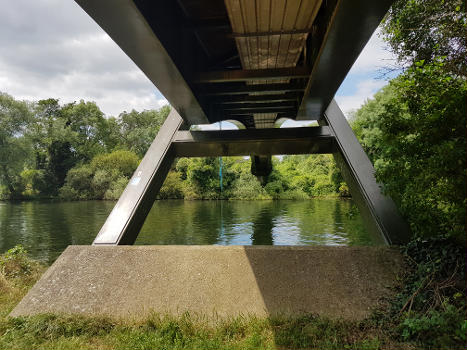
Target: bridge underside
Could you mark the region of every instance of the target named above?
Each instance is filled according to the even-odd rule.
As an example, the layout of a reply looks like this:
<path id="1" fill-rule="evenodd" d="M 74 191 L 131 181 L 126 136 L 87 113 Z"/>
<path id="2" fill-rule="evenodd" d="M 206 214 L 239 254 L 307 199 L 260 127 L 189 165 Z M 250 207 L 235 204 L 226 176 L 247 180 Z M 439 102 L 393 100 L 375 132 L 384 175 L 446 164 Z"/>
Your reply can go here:
<path id="1" fill-rule="evenodd" d="M 215 313 L 221 315 L 293 313 L 311 312 L 327 316 L 360 319 L 367 316 L 369 311 L 386 292 L 401 267 L 400 255 L 390 248 L 310 247 L 116 247 L 134 242 L 175 158 L 216 156 L 251 155 L 253 160 L 252 172 L 260 176 L 268 174 L 271 154 L 333 153 L 369 231 L 391 246 L 409 240 L 409 231 L 391 199 L 383 195 L 375 179 L 373 167 L 333 98 L 339 86 L 390 6 L 392 0 L 267 0 L 75 0 L 99 24 L 147 76 L 168 100 L 173 108 L 150 148 L 91 246 L 68 248 L 10 315 L 15 316 L 47 312 L 86 313 L 135 318 L 145 317 L 150 311 L 176 313 L 188 311 L 205 314 Z M 243 130 L 227 131 L 187 131 L 191 125 L 212 123 L 224 120 L 234 121 Z M 301 120 L 318 120 L 320 127 L 278 129 L 273 126 L 286 118 Z"/>
<path id="2" fill-rule="evenodd" d="M 384 196 L 375 180 L 373 167 L 356 139 L 333 98 L 336 91 L 391 4 L 391 0 L 160 0 L 76 0 L 79 5 L 99 24 L 147 76 L 168 100 L 173 108 L 172 112 L 95 240 L 93 244 L 133 244 L 175 157 L 250 155 L 252 159 L 252 173 L 264 179 L 271 170 L 271 154 L 333 153 L 370 230 L 389 244 L 401 244 L 409 238 L 408 227 L 398 213 L 391 199 Z M 241 126 L 243 130 L 214 132 L 184 131 L 193 125 L 213 123 L 227 119 Z M 292 130 L 274 129 L 275 125 L 288 118 L 298 120 L 317 120 L 322 127 Z"/>

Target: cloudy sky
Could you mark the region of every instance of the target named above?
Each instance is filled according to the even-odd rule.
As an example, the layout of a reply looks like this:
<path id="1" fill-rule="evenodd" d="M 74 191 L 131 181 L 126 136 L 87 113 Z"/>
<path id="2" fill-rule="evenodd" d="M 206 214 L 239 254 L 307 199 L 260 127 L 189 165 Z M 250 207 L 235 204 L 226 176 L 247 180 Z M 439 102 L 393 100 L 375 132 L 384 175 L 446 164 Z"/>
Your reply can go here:
<path id="1" fill-rule="evenodd" d="M 82 99 L 95 101 L 106 115 L 118 115 L 121 111 L 134 109 L 139 110 L 157 108 L 168 102 L 123 52 L 73 0 L 15 0 L 2 7 L 0 14 L 0 92 L 5 92 L 18 99 L 35 100 L 53 97 L 64 103 Z M 336 100 L 346 114 L 356 108 L 388 82 L 378 78 L 380 68 L 388 64 L 391 59 L 390 53 L 384 49 L 385 45 L 377 35 L 373 36 L 336 94 Z"/>

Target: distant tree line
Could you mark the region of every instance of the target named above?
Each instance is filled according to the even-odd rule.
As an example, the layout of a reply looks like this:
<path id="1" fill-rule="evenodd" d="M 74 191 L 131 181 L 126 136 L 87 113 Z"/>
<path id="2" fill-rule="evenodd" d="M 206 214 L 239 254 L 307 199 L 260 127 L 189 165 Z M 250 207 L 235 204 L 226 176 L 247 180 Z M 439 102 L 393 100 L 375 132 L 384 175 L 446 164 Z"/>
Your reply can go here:
<path id="1" fill-rule="evenodd" d="M 118 117 L 106 118 L 95 103 L 83 101 L 61 105 L 55 98 L 36 102 L 19 101 L 6 94 L 0 94 L 0 197 L 6 199 L 58 198 L 69 200 L 115 199 L 119 197 L 171 109 L 167 106 L 158 110 L 122 112 Z M 330 155 L 311 155 L 307 156 L 286 156 L 274 159 L 274 170 L 264 187 L 250 172 L 250 160 L 240 157 L 223 157 L 223 187 L 221 192 L 219 173 L 219 158 L 179 158 L 174 164 L 160 192 L 160 198 L 212 199 L 304 199 L 317 196 L 348 195 L 348 191 Z"/>

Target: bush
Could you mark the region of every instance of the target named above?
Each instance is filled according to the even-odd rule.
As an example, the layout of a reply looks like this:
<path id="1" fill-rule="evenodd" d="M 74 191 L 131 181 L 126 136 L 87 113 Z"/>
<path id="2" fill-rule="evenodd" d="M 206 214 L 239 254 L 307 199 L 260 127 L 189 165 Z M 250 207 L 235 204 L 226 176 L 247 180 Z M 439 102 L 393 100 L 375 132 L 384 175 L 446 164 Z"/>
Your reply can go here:
<path id="1" fill-rule="evenodd" d="M 19 277 L 25 275 L 29 275 L 32 270 L 32 265 L 31 260 L 27 257 L 27 252 L 21 245 L 17 245 L 7 251 L 7 252 L 0 256 L 0 266 L 2 275 L 9 278 L 14 277 Z"/>
<path id="2" fill-rule="evenodd" d="M 111 182 L 109 187 L 106 191 L 103 197 L 103 199 L 110 200 L 118 200 L 121 195 L 128 184 L 129 180 L 128 178 L 122 176 Z"/>
<path id="3" fill-rule="evenodd" d="M 89 165 L 81 165 L 70 170 L 67 175 L 64 186 L 60 190 L 60 198 L 67 200 L 111 199 L 113 200 L 118 199 L 138 165 L 139 161 L 138 157 L 133 152 L 120 150 L 107 154 L 103 154 L 95 156 Z"/>
<path id="4" fill-rule="evenodd" d="M 164 183 L 159 192 L 159 199 L 180 199 L 184 198 L 184 192 L 183 194 L 184 187 L 179 173 L 174 171 L 170 171 L 167 177 L 164 182 Z"/>
<path id="5" fill-rule="evenodd" d="M 390 313 L 385 312 L 383 318 L 387 317 L 387 326 L 395 329 L 396 335 L 405 341 L 414 341 L 420 344 L 425 348 L 443 349 L 452 348 L 461 348 L 465 346 L 466 314 L 465 249 L 452 239 L 440 238 L 425 239 L 417 238 L 412 241 L 402 249 L 406 259 L 407 268 L 399 291 L 391 301 Z"/>
<path id="6" fill-rule="evenodd" d="M 91 167 L 86 165 L 73 168 L 68 172 L 65 181 L 65 185 L 60 189 L 59 194 L 62 199 L 69 200 L 84 200 L 96 198 L 93 196 L 92 189 L 93 171 Z"/>
<path id="7" fill-rule="evenodd" d="M 130 151 L 122 150 L 118 150 L 111 153 L 98 155 L 93 158 L 90 165 L 94 172 L 100 170 L 104 170 L 110 173 L 115 172 L 115 171 L 124 176 L 130 178 L 136 169 L 139 164 L 140 160 L 136 154 Z"/>
<path id="8" fill-rule="evenodd" d="M 467 320 L 465 320 L 465 314 L 450 304 L 446 304 L 444 311 L 433 310 L 429 310 L 427 314 L 421 314 L 417 313 L 404 319 L 399 328 L 403 339 L 415 341 L 437 348 L 451 348 L 465 343 L 467 328 Z"/>
<path id="9" fill-rule="evenodd" d="M 233 182 L 233 187 L 230 198 L 234 199 L 245 200 L 266 199 L 270 199 L 271 198 L 266 191 L 261 185 L 257 178 L 249 172 L 248 168 L 246 172 L 242 172 L 238 174 L 238 178 Z"/>

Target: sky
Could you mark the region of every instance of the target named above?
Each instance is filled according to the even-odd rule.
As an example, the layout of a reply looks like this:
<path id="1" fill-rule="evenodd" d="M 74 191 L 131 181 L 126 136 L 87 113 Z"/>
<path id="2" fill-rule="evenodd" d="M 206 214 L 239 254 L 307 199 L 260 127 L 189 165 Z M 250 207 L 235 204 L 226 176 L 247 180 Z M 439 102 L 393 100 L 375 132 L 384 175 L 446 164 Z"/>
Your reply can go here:
<path id="1" fill-rule="evenodd" d="M 167 101 L 137 67 L 93 20 L 72 0 L 17 0 L 8 2 L 8 6 L 2 6 L 0 13 L 0 92 L 7 93 L 17 99 L 34 101 L 47 98 L 57 98 L 63 103 L 82 100 L 94 101 L 107 116 L 115 116 L 124 111 L 152 109 L 162 107 Z M 357 60 L 336 94 L 336 101 L 347 116 L 375 93 L 378 89 L 388 83 L 380 77 L 381 68 L 391 63 L 393 59 L 381 38 L 375 33 Z"/>

